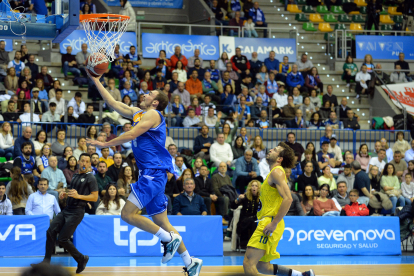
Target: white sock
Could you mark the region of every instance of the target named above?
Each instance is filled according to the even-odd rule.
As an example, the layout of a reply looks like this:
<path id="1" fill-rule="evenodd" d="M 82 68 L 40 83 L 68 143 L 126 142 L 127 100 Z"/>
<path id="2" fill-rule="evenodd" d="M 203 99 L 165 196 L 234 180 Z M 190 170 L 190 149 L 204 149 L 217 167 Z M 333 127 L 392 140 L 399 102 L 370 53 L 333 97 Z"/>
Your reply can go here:
<path id="1" fill-rule="evenodd" d="M 170 242 L 172 239 L 171 234 L 166 231 L 160 227 L 160 228 L 156 234 L 154 235 L 161 239 L 162 242 Z"/>
<path id="2" fill-rule="evenodd" d="M 292 269 L 292 273 L 291 276 L 302 276 L 303 275 L 302 272 L 297 271 Z"/>
<path id="3" fill-rule="evenodd" d="M 181 257 L 183 261 L 185 266 L 188 267 L 191 263 L 192 262 L 191 259 L 190 254 L 189 256 L 188 250 L 186 251 L 181 254 L 180 253 L 180 257 Z"/>

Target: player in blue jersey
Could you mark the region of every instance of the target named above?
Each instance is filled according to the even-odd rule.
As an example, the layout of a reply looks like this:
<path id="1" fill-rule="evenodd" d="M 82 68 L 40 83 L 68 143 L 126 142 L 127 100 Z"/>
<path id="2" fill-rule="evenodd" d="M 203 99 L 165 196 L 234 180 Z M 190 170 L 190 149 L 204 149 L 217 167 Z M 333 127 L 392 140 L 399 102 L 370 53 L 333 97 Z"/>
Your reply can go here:
<path id="1" fill-rule="evenodd" d="M 182 242 L 182 238 L 169 222 L 166 209 L 168 201 L 164 193 L 167 180 L 167 171 L 174 173 L 172 158 L 168 151 L 164 148 L 166 137 L 166 127 L 164 118 L 160 112 L 165 109 L 168 103 L 168 97 L 164 93 L 154 90 L 144 96 L 144 101 L 141 102 L 140 107 L 131 107 L 115 100 L 99 81 L 99 78 L 89 76 L 97 87 L 102 97 L 109 106 L 123 116 L 133 120 L 133 129 L 108 142 L 101 142 L 88 139 L 87 143 L 101 148 L 115 146 L 132 141 L 132 148 L 140 174 L 139 180 L 131 185 L 131 192 L 121 214 L 122 219 L 130 224 L 159 237 L 164 247 L 164 255 L 161 263 L 166 263 L 171 260 L 177 250 L 185 265 L 184 270 L 188 276 L 198 276 L 202 266 L 202 260 L 191 257 Z M 153 221 L 137 213 L 145 207 Z"/>

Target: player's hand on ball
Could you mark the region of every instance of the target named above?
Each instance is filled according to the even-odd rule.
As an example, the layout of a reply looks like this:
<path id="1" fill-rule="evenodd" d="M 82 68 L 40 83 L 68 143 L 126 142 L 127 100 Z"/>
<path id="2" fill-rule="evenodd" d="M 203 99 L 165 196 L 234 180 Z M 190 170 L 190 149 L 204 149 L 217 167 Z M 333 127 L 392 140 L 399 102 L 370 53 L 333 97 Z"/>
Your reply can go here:
<path id="1" fill-rule="evenodd" d="M 272 234 L 275 230 L 277 226 L 277 224 L 270 223 L 267 225 L 266 226 L 263 231 L 264 235 L 269 236 L 273 235 Z"/>

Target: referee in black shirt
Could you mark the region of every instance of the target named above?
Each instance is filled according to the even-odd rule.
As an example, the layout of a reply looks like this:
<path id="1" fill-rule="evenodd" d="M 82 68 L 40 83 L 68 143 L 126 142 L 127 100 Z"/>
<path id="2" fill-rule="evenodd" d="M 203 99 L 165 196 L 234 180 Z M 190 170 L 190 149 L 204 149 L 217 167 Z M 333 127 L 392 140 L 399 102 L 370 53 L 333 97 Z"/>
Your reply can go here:
<path id="1" fill-rule="evenodd" d="M 70 239 L 77 227 L 81 222 L 84 216 L 86 203 L 89 202 L 96 202 L 98 199 L 98 186 L 94 176 L 91 172 L 91 159 L 89 154 L 85 153 L 80 155 L 78 164 L 79 166 L 79 172 L 73 176 L 71 183 L 68 187 L 67 192 L 61 192 L 58 197 L 62 199 L 67 197 L 67 203 L 66 208 L 53 219 L 47 232 L 46 251 L 43 262 L 50 263 L 52 254 L 55 247 L 57 235 L 59 234 L 58 243 L 70 253 L 73 258 L 77 261 L 78 265 L 76 273 L 80 273 L 84 270 L 89 259 L 89 257 L 80 253 L 76 248 Z"/>

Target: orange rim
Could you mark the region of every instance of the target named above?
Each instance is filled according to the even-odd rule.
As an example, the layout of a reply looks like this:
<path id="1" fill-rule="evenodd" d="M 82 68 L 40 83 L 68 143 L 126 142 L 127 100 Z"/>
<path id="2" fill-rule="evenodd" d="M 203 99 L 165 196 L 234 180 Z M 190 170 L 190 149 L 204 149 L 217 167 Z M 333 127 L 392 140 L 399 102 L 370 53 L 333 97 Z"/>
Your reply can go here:
<path id="1" fill-rule="evenodd" d="M 83 15 L 79 15 L 80 21 L 80 22 L 87 21 L 107 22 L 121 21 L 125 21 L 130 19 L 130 17 L 125 15 L 113 14 L 81 14 Z"/>

